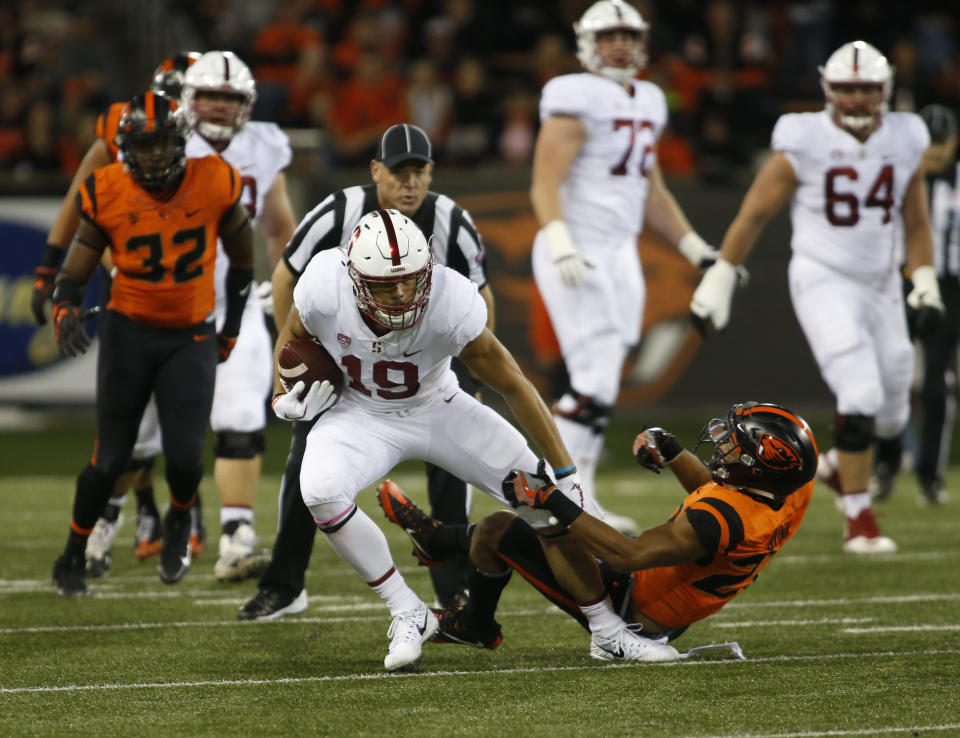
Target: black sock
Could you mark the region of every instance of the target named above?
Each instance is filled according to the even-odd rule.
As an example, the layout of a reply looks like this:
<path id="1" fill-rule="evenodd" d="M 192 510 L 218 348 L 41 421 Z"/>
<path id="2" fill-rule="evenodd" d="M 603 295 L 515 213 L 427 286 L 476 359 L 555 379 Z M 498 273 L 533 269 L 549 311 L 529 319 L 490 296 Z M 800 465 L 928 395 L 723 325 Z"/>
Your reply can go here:
<path id="1" fill-rule="evenodd" d="M 152 484 L 141 488 L 135 489 L 135 493 L 137 501 L 137 507 L 140 514 L 147 514 L 155 517 L 159 517 L 159 513 L 154 496 L 154 489 Z"/>
<path id="2" fill-rule="evenodd" d="M 494 623 L 494 616 L 502 592 L 508 583 L 512 572 L 510 568 L 503 572 L 493 573 L 482 572 L 474 566 L 467 574 L 467 586 L 469 590 L 469 600 L 463 611 L 471 627 L 484 628 Z"/>
<path id="3" fill-rule="evenodd" d="M 425 543 L 430 554 L 439 559 L 445 559 L 469 552 L 470 541 L 473 525 L 455 524 L 443 524 L 435 531 Z"/>

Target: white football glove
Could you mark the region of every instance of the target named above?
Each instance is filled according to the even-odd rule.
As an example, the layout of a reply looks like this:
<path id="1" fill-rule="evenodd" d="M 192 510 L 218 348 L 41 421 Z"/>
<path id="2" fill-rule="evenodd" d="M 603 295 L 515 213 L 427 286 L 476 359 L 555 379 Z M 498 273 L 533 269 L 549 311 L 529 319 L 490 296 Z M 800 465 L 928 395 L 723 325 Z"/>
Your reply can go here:
<path id="1" fill-rule="evenodd" d="M 579 507 L 584 508 L 586 502 L 578 472 L 575 471 L 565 476 L 556 479 L 557 489 L 568 498 L 577 504 Z"/>
<path id="2" fill-rule="evenodd" d="M 256 289 L 256 295 L 263 311 L 268 316 L 274 316 L 274 304 L 272 292 L 272 282 L 268 280 L 260 283 Z"/>
<path id="3" fill-rule="evenodd" d="M 713 326 L 718 330 L 725 328 L 729 321 L 732 298 L 738 279 L 738 270 L 731 263 L 719 257 L 716 262 L 706 271 L 694 293 L 690 306 L 695 325 L 703 332 L 708 323 L 712 322 Z"/>
<path id="4" fill-rule="evenodd" d="M 272 407 L 277 417 L 283 420 L 293 421 L 298 420 L 312 420 L 333 405 L 336 400 L 332 384 L 327 380 L 320 382 L 314 382 L 302 400 L 296 399 L 303 391 L 306 384 L 302 381 L 297 382 L 289 392 L 276 395 L 273 400 Z"/>
<path id="5" fill-rule="evenodd" d="M 594 266 L 593 262 L 586 258 L 575 246 L 570 235 L 569 230 L 565 222 L 559 219 L 550 222 L 543 228 L 550 249 L 553 262 L 565 287 L 573 288 L 581 286 L 587 282 L 588 276 L 587 270 Z"/>
<path id="6" fill-rule="evenodd" d="M 930 308 L 942 312 L 944 307 L 940 293 L 936 272 L 933 266 L 926 265 L 918 267 L 911 272 L 911 280 L 913 284 L 913 288 L 907 297 L 907 302 L 910 307 L 916 310 L 924 308 Z"/>
<path id="7" fill-rule="evenodd" d="M 917 333 L 921 338 L 926 338 L 936 331 L 942 322 L 945 310 L 939 288 L 936 272 L 933 266 L 925 265 L 912 270 L 911 277 L 913 288 L 907 297 L 907 305 L 916 312 L 915 324 Z"/>

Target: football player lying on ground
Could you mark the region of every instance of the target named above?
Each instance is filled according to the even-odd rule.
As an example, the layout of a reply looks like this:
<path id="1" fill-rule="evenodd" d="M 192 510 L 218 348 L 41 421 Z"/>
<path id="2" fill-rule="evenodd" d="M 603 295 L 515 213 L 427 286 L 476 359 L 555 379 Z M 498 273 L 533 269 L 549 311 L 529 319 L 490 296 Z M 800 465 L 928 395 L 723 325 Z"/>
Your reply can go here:
<path id="1" fill-rule="evenodd" d="M 536 475 L 516 471 L 504 481 L 505 496 L 513 495 L 516 505 L 549 510 L 579 544 L 600 559 L 604 587 L 594 593 L 598 602 L 609 601 L 634 630 L 664 643 L 665 653 L 632 655 L 621 649 L 608 650 L 593 638 L 590 653 L 596 659 L 670 660 L 680 655 L 664 642 L 673 640 L 695 622 L 715 613 L 757 578 L 758 573 L 798 529 L 812 496 L 818 457 L 817 443 L 805 420 L 777 404 L 749 402 L 732 406 L 724 419 L 714 418 L 703 428 L 693 453 L 684 449 L 672 434 L 661 428 L 649 428 L 638 435 L 632 448 L 640 464 L 658 473 L 666 464 L 689 494 L 666 522 L 630 539 L 560 495 L 541 465 Z M 554 577 L 535 531 L 511 511 L 496 511 L 471 527 L 443 525 L 424 514 L 391 482 L 382 484 L 377 498 L 389 519 L 404 528 L 415 544 L 415 554 L 428 564 L 467 549 L 476 568 L 468 579 L 470 599 L 464 607 L 439 613 L 441 626 L 434 640 L 494 649 L 502 642 L 502 628 L 493 618 L 501 594 L 514 570 L 587 629 L 581 609 Z M 714 446 L 706 464 L 695 453 L 703 442 Z"/>

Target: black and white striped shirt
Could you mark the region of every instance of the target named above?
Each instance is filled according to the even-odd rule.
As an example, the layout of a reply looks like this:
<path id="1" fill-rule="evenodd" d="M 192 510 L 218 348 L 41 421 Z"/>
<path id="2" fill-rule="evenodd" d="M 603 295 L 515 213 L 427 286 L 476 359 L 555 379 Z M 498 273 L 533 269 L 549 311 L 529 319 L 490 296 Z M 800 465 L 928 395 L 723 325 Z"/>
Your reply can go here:
<path id="1" fill-rule="evenodd" d="M 306 215 L 297 228 L 283 255 L 287 267 L 298 277 L 302 274 L 313 255 L 323 250 L 346 246 L 354 228 L 364 214 L 380 208 L 375 184 L 345 188 L 330 195 Z M 436 262 L 453 269 L 474 282 L 481 288 L 487 284 L 484 247 L 469 213 L 444 194 L 428 192 L 420 207 L 411 219 L 421 229 L 431 246 Z"/>
<path id="2" fill-rule="evenodd" d="M 934 248 L 934 264 L 939 278 L 960 278 L 960 160 L 939 175 L 928 178 L 927 182 L 930 194 L 930 217 Z"/>

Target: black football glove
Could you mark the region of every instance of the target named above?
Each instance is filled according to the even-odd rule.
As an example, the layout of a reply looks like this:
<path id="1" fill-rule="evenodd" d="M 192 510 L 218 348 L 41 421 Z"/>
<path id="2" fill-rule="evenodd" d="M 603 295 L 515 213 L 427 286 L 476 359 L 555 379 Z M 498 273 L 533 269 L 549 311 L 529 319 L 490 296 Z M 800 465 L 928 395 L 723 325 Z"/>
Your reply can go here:
<path id="1" fill-rule="evenodd" d="M 633 451 L 639 463 L 646 468 L 656 473 L 660 473 L 664 465 L 671 461 L 684 450 L 677 440 L 674 435 L 659 427 L 653 427 L 645 430 L 638 434 L 633 444 Z"/>

